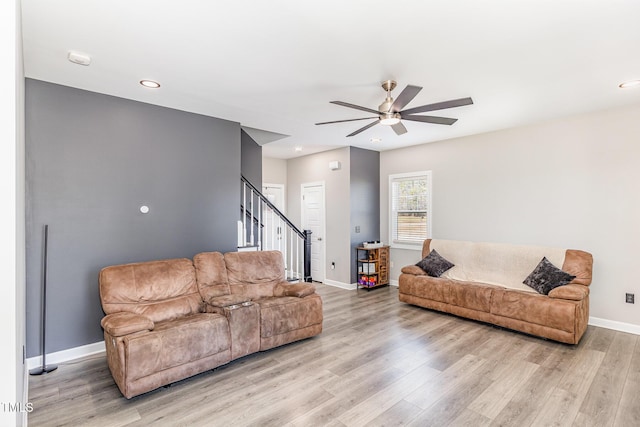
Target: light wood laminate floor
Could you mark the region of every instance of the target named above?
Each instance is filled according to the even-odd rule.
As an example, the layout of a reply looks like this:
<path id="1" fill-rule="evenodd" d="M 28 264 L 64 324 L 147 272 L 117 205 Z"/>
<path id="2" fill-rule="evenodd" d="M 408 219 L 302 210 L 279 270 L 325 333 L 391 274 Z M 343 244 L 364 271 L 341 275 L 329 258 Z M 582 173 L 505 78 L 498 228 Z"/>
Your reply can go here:
<path id="1" fill-rule="evenodd" d="M 571 346 L 541 339 L 405 304 L 398 301 L 397 288 L 389 287 L 357 292 L 316 284 L 324 302 L 324 332 L 317 337 L 245 357 L 218 368 L 129 400 L 122 397 L 110 375 L 104 354 L 63 364 L 53 373 L 29 378 L 29 400 L 35 408 L 28 418 L 29 426 L 312 426 L 391 426 L 404 425 L 427 426 L 640 426 L 640 336 L 590 326 L 579 345 Z"/>

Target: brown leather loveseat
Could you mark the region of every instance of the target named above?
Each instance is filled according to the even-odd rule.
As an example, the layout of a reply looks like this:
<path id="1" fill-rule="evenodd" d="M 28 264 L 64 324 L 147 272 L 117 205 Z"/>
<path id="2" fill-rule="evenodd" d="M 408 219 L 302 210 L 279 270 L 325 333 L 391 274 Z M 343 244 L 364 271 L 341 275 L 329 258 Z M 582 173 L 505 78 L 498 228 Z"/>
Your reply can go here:
<path id="1" fill-rule="evenodd" d="M 411 304 L 493 324 L 530 334 L 570 344 L 577 344 L 586 330 L 589 317 L 589 286 L 592 274 L 592 255 L 587 252 L 576 250 L 530 246 L 428 239 L 424 241 L 422 252 L 423 259 L 435 250 L 438 256 L 455 265 L 437 277 L 433 277 L 416 265 L 403 267 L 399 280 L 399 300 Z M 553 288 L 541 294 L 522 282 L 533 276 L 533 282 L 543 276 L 538 270 L 543 257 L 551 264 L 566 274 L 567 284 Z M 547 287 L 549 281 L 542 277 L 542 283 Z"/>
<path id="2" fill-rule="evenodd" d="M 286 283 L 282 253 L 275 251 L 229 253 L 209 252 L 196 255 L 193 261 L 185 258 L 153 261 L 106 267 L 100 273 L 100 297 L 105 316 L 102 320 L 108 364 L 113 377 L 123 395 L 129 398 L 216 367 L 242 356 L 313 336 L 322 332 L 322 300 L 310 283 Z"/>

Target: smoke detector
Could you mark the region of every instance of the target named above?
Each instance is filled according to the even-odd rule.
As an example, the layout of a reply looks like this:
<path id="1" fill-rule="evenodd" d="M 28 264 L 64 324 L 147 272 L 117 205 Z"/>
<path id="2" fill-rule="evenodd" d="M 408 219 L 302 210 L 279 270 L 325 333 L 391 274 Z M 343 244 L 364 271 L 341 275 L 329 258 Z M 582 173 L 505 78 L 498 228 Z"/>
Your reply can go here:
<path id="1" fill-rule="evenodd" d="M 86 66 L 90 65 L 91 61 L 91 57 L 88 55 L 80 52 L 74 51 L 69 51 L 68 54 L 68 60 L 73 63 Z"/>

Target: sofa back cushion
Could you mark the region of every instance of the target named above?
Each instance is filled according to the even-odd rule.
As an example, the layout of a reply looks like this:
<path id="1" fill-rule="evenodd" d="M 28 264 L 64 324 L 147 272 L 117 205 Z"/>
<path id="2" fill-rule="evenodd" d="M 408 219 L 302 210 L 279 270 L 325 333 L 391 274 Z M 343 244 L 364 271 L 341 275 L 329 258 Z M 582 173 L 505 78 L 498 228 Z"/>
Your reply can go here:
<path id="1" fill-rule="evenodd" d="M 282 253 L 278 251 L 254 251 L 250 252 L 229 252 L 224 255 L 230 289 L 232 294 L 240 294 L 252 299 L 257 299 L 274 296 L 274 288 L 276 284 L 281 283 L 285 280 L 285 271 Z"/>
<path id="2" fill-rule="evenodd" d="M 433 249 L 456 266 L 445 272 L 441 277 L 457 280 L 486 283 L 534 293 L 537 292 L 522 282 L 534 269 L 544 256 L 555 266 L 562 269 L 565 263 L 566 249 L 536 246 L 518 245 L 433 239 L 425 241 L 423 247 L 423 255 L 427 254 Z M 575 266 L 569 273 L 578 276 L 579 267 Z M 572 283 L 579 283 L 583 277 L 576 277 Z"/>
<path id="3" fill-rule="evenodd" d="M 202 301 L 196 285 L 195 269 L 191 260 L 182 258 L 135 263 L 112 266 L 102 269 L 99 276 L 100 296 L 103 309 L 106 314 L 118 312 L 131 312 L 143 315 L 155 322 L 175 319 L 200 312 Z"/>
<path id="4" fill-rule="evenodd" d="M 212 298 L 230 294 L 230 291 L 224 257 L 220 252 L 203 252 L 194 256 L 194 263 L 196 274 L 196 278 L 198 289 L 204 301 L 208 301 Z"/>

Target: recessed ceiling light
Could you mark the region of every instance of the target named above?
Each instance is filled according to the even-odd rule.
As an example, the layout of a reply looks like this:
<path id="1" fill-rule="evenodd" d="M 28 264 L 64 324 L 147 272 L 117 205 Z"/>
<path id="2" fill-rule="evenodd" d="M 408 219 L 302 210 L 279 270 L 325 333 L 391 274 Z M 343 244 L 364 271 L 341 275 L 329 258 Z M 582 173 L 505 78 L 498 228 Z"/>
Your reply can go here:
<path id="1" fill-rule="evenodd" d="M 382 139 L 377 137 L 375 137 L 370 139 L 370 142 L 374 143 L 378 143 L 382 141 Z"/>
<path id="2" fill-rule="evenodd" d="M 295 152 L 300 152 L 304 149 L 300 146 L 297 146 L 294 148 Z"/>
<path id="3" fill-rule="evenodd" d="M 142 80 L 141 79 L 140 84 L 148 88 L 159 88 L 160 86 L 161 85 L 157 82 L 150 80 Z"/>
<path id="4" fill-rule="evenodd" d="M 621 83 L 619 86 L 619 88 L 624 88 L 639 87 L 640 85 L 640 80 L 631 80 Z"/>

